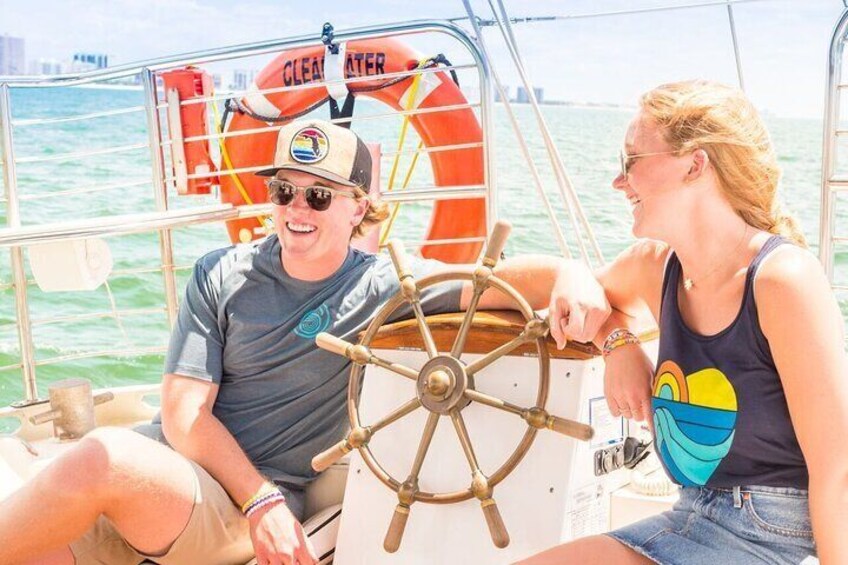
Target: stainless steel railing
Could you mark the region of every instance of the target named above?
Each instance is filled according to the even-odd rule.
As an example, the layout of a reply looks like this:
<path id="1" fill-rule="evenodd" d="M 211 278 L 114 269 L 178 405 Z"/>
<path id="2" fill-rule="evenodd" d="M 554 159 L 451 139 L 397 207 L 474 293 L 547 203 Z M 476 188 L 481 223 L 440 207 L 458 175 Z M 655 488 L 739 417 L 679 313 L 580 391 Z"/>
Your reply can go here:
<path id="1" fill-rule="evenodd" d="M 156 231 L 212 222 L 222 222 L 240 217 L 237 208 L 227 204 L 214 206 L 190 208 L 186 209 L 113 216 L 103 219 L 99 218 L 13 228 L 0 228 L 0 248 L 7 247 L 14 249 L 34 244 L 95 237 L 108 237 Z"/>
<path id="2" fill-rule="evenodd" d="M 394 111 L 390 113 L 356 116 L 349 118 L 331 119 L 326 121 L 337 124 L 341 123 L 358 122 L 385 119 L 390 117 L 405 116 L 414 116 L 468 109 L 477 109 L 482 106 L 478 103 L 459 104 L 409 110 Z M 182 141 L 188 142 L 204 140 L 223 139 L 278 130 L 282 126 L 269 126 L 228 132 L 187 137 Z M 255 91 L 262 94 L 278 89 L 264 89 Z M 172 140 L 163 140 L 163 145 L 170 145 Z M 181 102 L 181 106 L 186 104 Z"/>
<path id="3" fill-rule="evenodd" d="M 12 120 L 13 127 L 19 127 L 37 125 L 51 125 L 74 122 L 87 121 L 104 117 L 111 117 L 135 113 L 139 113 L 144 112 L 145 106 L 132 107 L 115 110 L 96 112 L 57 118 L 45 118 Z"/>
<path id="4" fill-rule="evenodd" d="M 841 97 L 843 90 L 848 88 L 848 84 L 841 84 L 844 47 L 848 30 L 848 10 L 845 10 L 835 27 L 831 39 L 828 57 L 823 139 L 820 225 L 819 234 L 819 258 L 830 280 L 834 283 L 834 243 L 840 243 L 836 235 L 835 211 L 838 192 L 848 190 L 848 177 L 837 177 L 837 141 L 839 130 Z"/>
<path id="5" fill-rule="evenodd" d="M 26 278 L 23 259 L 23 249 L 14 246 L 11 250 L 11 265 L 14 289 L 19 345 L 21 353 L 21 366 L 26 401 L 38 399 L 34 359 L 34 351 L 27 299 Z M 21 225 L 17 188 L 16 166 L 11 121 L 12 112 L 10 90 L 8 84 L 0 84 L 0 139 L 2 139 L 2 162 L 7 224 L 14 230 Z"/>
<path id="6" fill-rule="evenodd" d="M 75 152 L 71 152 L 55 155 L 36 157 L 21 157 L 16 159 L 16 164 L 49 162 L 62 161 L 77 161 L 89 157 L 124 153 L 148 148 L 149 144 L 143 143 L 141 144 L 132 144 L 121 146 L 104 148 L 92 150 Z"/>

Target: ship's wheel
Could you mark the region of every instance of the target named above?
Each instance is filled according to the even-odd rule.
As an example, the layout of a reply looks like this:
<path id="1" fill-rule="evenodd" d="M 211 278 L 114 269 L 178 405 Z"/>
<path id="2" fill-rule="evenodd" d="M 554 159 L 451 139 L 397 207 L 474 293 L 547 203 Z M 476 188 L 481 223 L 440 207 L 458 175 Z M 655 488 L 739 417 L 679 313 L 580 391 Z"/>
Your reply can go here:
<path id="1" fill-rule="evenodd" d="M 494 229 L 483 259 L 473 270 L 451 270 L 432 275 L 416 281 L 407 267 L 403 245 L 394 241 L 389 244 L 389 251 L 400 281 L 400 291 L 377 312 L 358 344 L 352 344 L 326 333 L 319 334 L 315 340 L 320 347 L 348 358 L 353 362 L 348 391 L 348 409 L 351 429 L 347 437 L 331 448 L 313 458 L 312 465 L 316 471 L 323 471 L 353 449 L 358 449 L 363 459 L 378 479 L 397 494 L 398 501 L 383 546 L 389 553 L 398 550 L 412 504 L 417 501 L 440 504 L 455 503 L 475 497 L 479 499 L 494 544 L 501 548 L 509 545 L 509 536 L 493 497 L 493 488 L 512 472 L 528 451 L 538 429 L 548 429 L 582 440 L 590 439 L 593 432 L 591 426 L 549 414 L 545 409 L 549 386 L 549 356 L 545 340 L 548 333 L 548 322 L 539 318 L 524 298 L 510 285 L 492 273 L 505 245 L 510 229 L 509 223 L 499 222 Z M 473 402 L 514 414 L 526 421 L 527 429 L 514 451 L 494 473 L 487 476 L 481 471 L 462 415 L 463 409 Z M 534 342 L 538 353 L 538 392 L 534 407 L 522 407 L 478 391 L 475 386 L 475 377 L 482 369 L 521 346 Z M 468 364 L 462 361 L 463 350 L 482 294 L 491 287 L 509 297 L 526 321 L 522 332 L 513 339 Z M 419 489 L 419 475 L 438 423 L 441 417 L 449 418 L 453 424 L 471 471 L 472 480 L 467 488 L 452 492 L 430 492 Z M 457 280 L 473 282 L 473 295 L 449 353 L 439 353 L 421 306 L 420 292 L 436 284 Z M 429 413 L 409 475 L 401 481 L 386 473 L 369 448 L 369 442 L 376 433 L 423 406 Z M 421 368 L 415 369 L 373 355 L 369 347 L 381 326 L 405 302 L 412 307 L 428 358 Z M 369 363 L 416 382 L 416 395 L 376 422 L 364 425 L 359 411 L 363 369 Z"/>

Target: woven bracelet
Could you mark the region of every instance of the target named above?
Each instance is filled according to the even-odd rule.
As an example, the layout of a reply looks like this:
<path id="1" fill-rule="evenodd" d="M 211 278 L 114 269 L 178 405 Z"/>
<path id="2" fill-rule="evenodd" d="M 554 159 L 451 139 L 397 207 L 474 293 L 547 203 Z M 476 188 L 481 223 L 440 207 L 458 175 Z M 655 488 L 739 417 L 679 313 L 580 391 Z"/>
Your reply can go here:
<path id="1" fill-rule="evenodd" d="M 604 357 L 608 356 L 611 352 L 619 347 L 630 344 L 641 344 L 641 342 L 637 336 L 627 329 L 623 328 L 619 328 L 614 330 L 608 335 L 603 344 L 602 353 Z"/>
<path id="2" fill-rule="evenodd" d="M 275 492 L 279 492 L 276 486 L 269 482 L 265 482 L 260 488 L 257 493 L 248 500 L 241 506 L 241 510 L 244 515 L 249 507 L 260 499 L 266 496 Z"/>
<path id="3" fill-rule="evenodd" d="M 246 517 L 250 517 L 260 509 L 275 502 L 281 502 L 285 503 L 285 498 L 283 494 L 278 491 L 274 493 L 270 493 L 266 496 L 261 498 L 252 504 L 244 513 Z"/>

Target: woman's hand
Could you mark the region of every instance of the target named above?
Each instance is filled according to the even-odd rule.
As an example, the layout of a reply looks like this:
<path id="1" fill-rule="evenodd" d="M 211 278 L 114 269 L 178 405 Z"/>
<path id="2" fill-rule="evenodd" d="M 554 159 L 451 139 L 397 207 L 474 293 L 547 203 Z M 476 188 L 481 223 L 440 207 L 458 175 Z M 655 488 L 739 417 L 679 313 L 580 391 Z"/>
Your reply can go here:
<path id="1" fill-rule="evenodd" d="M 313 565 L 317 562 L 317 558 L 309 540 L 306 535 L 302 526 L 283 502 L 278 502 L 258 511 L 249 518 L 251 539 L 255 552 L 258 565 Z"/>
<path id="2" fill-rule="evenodd" d="M 550 332 L 560 350 L 565 346 L 567 339 L 585 343 L 592 341 L 611 313 L 611 308 L 603 288 L 589 268 L 577 261 L 572 261 L 567 268 L 561 269 L 552 290 L 549 307 L 550 325 Z"/>
<path id="3" fill-rule="evenodd" d="M 621 416 L 638 421 L 642 421 L 650 418 L 651 396 L 651 385 L 653 377 L 654 368 L 653 364 L 640 346 L 636 344 L 628 344 L 616 348 L 605 357 L 604 393 L 611 413 L 614 417 Z"/>

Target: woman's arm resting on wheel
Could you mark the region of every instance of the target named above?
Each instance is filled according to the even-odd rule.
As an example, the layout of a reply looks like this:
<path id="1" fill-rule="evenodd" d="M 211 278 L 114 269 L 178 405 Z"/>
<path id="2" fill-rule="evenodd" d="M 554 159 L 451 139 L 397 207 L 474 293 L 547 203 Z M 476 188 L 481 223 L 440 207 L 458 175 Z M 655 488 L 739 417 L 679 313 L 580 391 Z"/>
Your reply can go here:
<path id="1" fill-rule="evenodd" d="M 590 269 L 581 262 L 541 255 L 524 255 L 500 261 L 494 269 L 494 274 L 515 288 L 534 309 L 548 308 L 551 321 L 551 334 L 561 348 L 565 345 L 565 339 L 587 342 L 593 338 L 610 312 L 603 290 L 594 277 Z M 509 297 L 490 287 L 481 297 L 478 309 L 512 309 L 516 306 Z M 474 288 L 470 281 L 463 284 L 460 307 L 464 310 L 469 307 Z"/>
<path id="2" fill-rule="evenodd" d="M 660 304 L 664 268 L 669 249 L 665 244 L 642 239 L 620 254 L 614 261 L 598 270 L 596 275 L 604 288 L 613 310 L 593 341 L 602 350 L 605 340 L 615 329 L 625 329 L 637 335 L 656 327 Z M 650 388 L 655 366 L 639 345 L 627 344 L 616 348 L 605 357 L 604 392 L 611 414 L 641 421 L 650 417 Z"/>

